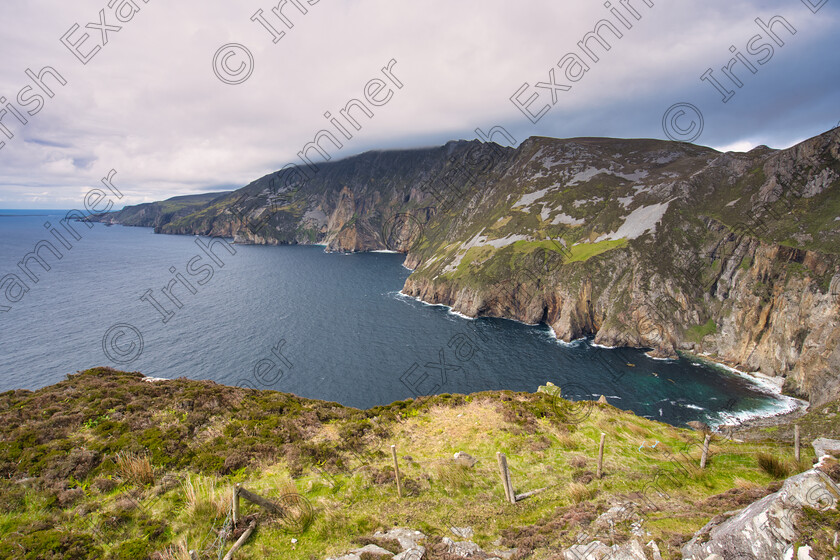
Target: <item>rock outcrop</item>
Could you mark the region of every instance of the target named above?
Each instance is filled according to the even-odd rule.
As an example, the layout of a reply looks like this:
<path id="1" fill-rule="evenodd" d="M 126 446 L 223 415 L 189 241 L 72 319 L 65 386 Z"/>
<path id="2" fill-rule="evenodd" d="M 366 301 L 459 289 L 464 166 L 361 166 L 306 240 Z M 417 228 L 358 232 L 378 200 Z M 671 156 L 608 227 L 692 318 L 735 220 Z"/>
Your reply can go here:
<path id="1" fill-rule="evenodd" d="M 615 545 L 609 546 L 604 544 L 600 541 L 594 541 L 586 545 L 575 545 L 566 550 L 564 553 L 565 560 L 648 560 L 643 545 L 636 540 L 632 540 L 628 543 L 623 545 Z"/>
<path id="2" fill-rule="evenodd" d="M 824 438 L 818 438 L 812 442 L 812 446 L 818 459 L 828 455 L 829 456 L 840 457 L 840 440 Z"/>
<path id="3" fill-rule="evenodd" d="M 373 536 L 373 540 L 384 541 L 396 541 L 402 550 L 397 553 L 374 544 L 369 544 L 336 557 L 331 557 L 326 560 L 366 560 L 372 557 L 379 558 L 383 560 L 420 560 L 425 557 L 426 549 L 421 543 L 427 538 L 422 532 L 404 528 L 395 528 L 385 532 L 376 532 Z"/>
<path id="4" fill-rule="evenodd" d="M 840 499 L 840 487 L 827 475 L 817 468 L 787 479 L 779 491 L 752 504 L 724 521 L 715 519 L 705 526 L 682 550 L 684 560 L 707 560 L 717 554 L 719 558 L 748 558 L 758 560 L 774 560 L 786 558 L 812 558 L 808 553 L 810 547 L 797 543 L 801 536 L 796 525 L 797 519 L 806 507 L 821 511 L 836 510 Z"/>

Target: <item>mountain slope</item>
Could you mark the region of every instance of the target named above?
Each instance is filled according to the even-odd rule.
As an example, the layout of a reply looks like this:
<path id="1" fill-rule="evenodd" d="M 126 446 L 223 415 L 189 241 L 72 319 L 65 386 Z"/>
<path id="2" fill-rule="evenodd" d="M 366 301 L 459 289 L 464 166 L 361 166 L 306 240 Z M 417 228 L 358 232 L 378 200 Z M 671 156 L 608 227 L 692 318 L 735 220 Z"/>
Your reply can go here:
<path id="1" fill-rule="evenodd" d="M 155 227 L 181 217 L 189 215 L 203 208 L 216 199 L 229 194 L 229 192 L 218 192 L 174 197 L 160 202 L 147 203 L 126 207 L 119 211 L 103 215 L 99 220 L 109 223 L 117 223 L 129 226 L 138 226 Z"/>
<path id="2" fill-rule="evenodd" d="M 737 367 L 785 379 L 786 389 L 818 404 L 840 396 L 840 324 L 837 313 L 840 302 L 840 156 L 836 129 L 783 151 L 760 147 L 746 153 L 722 153 L 695 145 L 647 139 L 576 138 L 572 139 L 529 138 L 515 150 L 477 142 L 451 142 L 441 148 L 370 153 L 320 165 L 319 171 L 297 170 L 267 176 L 190 214 L 155 226 L 158 232 L 229 235 L 241 243 L 324 243 L 334 251 L 392 249 L 407 253 L 406 265 L 413 269 L 403 292 L 471 316 L 490 315 L 549 324 L 563 341 L 593 335 L 597 344 L 650 347 L 657 356 L 672 357 L 678 350 L 708 355 Z"/>

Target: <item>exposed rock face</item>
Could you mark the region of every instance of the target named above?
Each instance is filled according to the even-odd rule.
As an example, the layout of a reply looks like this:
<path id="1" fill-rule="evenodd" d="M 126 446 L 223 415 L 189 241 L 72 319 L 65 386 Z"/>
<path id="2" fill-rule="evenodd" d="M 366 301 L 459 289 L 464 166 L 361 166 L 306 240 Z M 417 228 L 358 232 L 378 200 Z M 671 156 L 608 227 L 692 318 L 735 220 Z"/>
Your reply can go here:
<path id="1" fill-rule="evenodd" d="M 828 455 L 836 457 L 840 457 L 840 440 L 824 438 L 818 438 L 811 443 L 815 451 L 815 454 L 818 459 L 823 456 Z"/>
<path id="2" fill-rule="evenodd" d="M 374 539 L 379 539 L 387 541 L 397 541 L 402 551 L 395 555 L 395 554 L 377 545 L 370 544 L 337 557 L 330 558 L 326 560 L 362 560 L 372 557 L 380 558 L 384 560 L 420 560 L 425 556 L 426 548 L 420 544 L 427 537 L 423 533 L 409 529 L 401 528 L 394 528 L 386 532 L 377 532 L 373 535 Z"/>
<path id="3" fill-rule="evenodd" d="M 634 150 L 616 141 L 573 140 L 560 144 L 534 138 L 523 144 L 497 189 L 502 193 L 481 193 L 487 210 L 478 205 L 472 214 L 481 214 L 509 200 L 507 212 L 493 224 L 479 219 L 480 225 L 463 232 L 446 232 L 435 251 L 418 251 L 406 261 L 416 272 L 407 281 L 403 292 L 471 316 L 486 315 L 506 317 L 529 323 L 546 322 L 565 342 L 588 335 L 601 345 L 650 347 L 654 356 L 674 357 L 679 350 L 703 354 L 738 368 L 784 379 L 787 389 L 820 404 L 840 396 L 840 265 L 836 249 L 840 244 L 840 223 L 830 211 L 817 218 L 818 208 L 840 198 L 838 143 L 835 133 L 828 133 L 785 151 L 757 149 L 747 154 L 720 154 L 634 141 Z M 538 226 L 526 227 L 516 204 L 540 205 Z M 505 187 L 511 175 L 517 180 L 513 196 Z M 550 256 L 562 255 L 563 265 L 552 268 Z M 544 226 L 549 219 L 557 228 Z"/>
<path id="4" fill-rule="evenodd" d="M 499 316 L 530 323 L 545 322 L 565 341 L 591 335 L 600 345 L 649 347 L 655 356 L 674 357 L 679 350 L 703 354 L 738 368 L 784 379 L 785 388 L 818 404 L 840 397 L 840 169 L 840 143 L 834 130 L 783 151 L 760 147 L 748 153 L 722 153 L 689 144 L 650 140 L 528 138 L 516 150 L 477 142 L 454 142 L 432 149 L 366 153 L 346 160 L 321 164 L 317 173 L 305 169 L 266 176 L 185 216 L 179 213 L 167 221 L 158 214 L 149 224 L 161 232 L 231 236 L 245 243 L 323 243 L 329 251 L 395 250 L 407 253 L 405 265 L 413 270 L 402 291 L 428 302 L 448 305 L 468 316 Z M 100 219 L 113 222 L 137 212 L 127 209 Z"/>
<path id="5" fill-rule="evenodd" d="M 840 498 L 840 489 L 824 472 L 814 469 L 788 479 L 779 491 L 752 504 L 737 514 L 722 522 L 714 520 L 705 526 L 682 550 L 684 560 L 706 560 L 716 554 L 723 558 L 747 558 L 762 560 L 802 557 L 797 541 L 796 519 L 805 506 L 819 510 L 836 509 Z"/>
<path id="6" fill-rule="evenodd" d="M 599 541 L 594 541 L 586 545 L 574 545 L 564 552 L 565 560 L 648 560 L 644 548 L 638 541 L 633 540 L 626 544 L 609 546 Z"/>

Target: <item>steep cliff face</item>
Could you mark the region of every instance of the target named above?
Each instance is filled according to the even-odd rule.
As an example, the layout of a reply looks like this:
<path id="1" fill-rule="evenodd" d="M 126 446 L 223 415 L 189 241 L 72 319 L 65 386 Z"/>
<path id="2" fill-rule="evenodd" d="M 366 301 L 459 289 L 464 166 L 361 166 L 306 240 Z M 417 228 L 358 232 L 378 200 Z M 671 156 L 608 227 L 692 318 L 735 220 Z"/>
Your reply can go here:
<path id="1" fill-rule="evenodd" d="M 749 370 L 785 376 L 787 388 L 791 391 L 810 398 L 816 404 L 827 402 L 840 393 L 840 301 L 837 294 L 820 286 L 819 278 L 826 278 L 829 272 L 836 273 L 837 259 L 817 253 L 754 242 L 748 254 L 754 263 L 748 270 L 739 269 L 722 283 L 714 295 L 721 304 L 721 311 L 716 320 L 720 326 L 717 333 L 706 336 L 690 348 L 696 352 L 707 352 Z"/>
<path id="2" fill-rule="evenodd" d="M 495 190 L 477 193 L 448 224 L 444 216 L 425 229 L 429 242 L 410 254 L 406 264 L 415 269 L 403 292 L 430 302 L 449 305 L 464 315 L 508 317 L 529 323 L 546 322 L 563 341 L 591 335 L 601 345 L 650 347 L 654 356 L 674 357 L 679 350 L 706 355 L 741 369 L 783 377 L 787 389 L 820 404 L 840 395 L 840 323 L 840 259 L 840 193 L 837 137 L 827 133 L 783 152 L 760 147 L 747 154 L 723 154 L 694 147 L 648 141 L 531 139 L 522 146 Z"/>
<path id="3" fill-rule="evenodd" d="M 466 315 L 507 317 L 529 323 L 545 322 L 565 341 L 593 335 L 597 344 L 649 347 L 655 356 L 672 357 L 681 350 L 710 356 L 740 368 L 785 378 L 786 388 L 819 403 L 840 396 L 840 326 L 837 319 L 840 294 L 840 158 L 837 135 L 832 131 L 783 151 L 760 147 L 746 153 L 722 153 L 694 145 L 654 140 L 530 138 L 516 150 L 475 142 L 453 142 L 435 149 L 369 153 L 321 166 L 317 173 L 301 169 L 296 176 L 276 174 L 261 179 L 190 214 L 159 225 L 156 231 L 232 236 L 240 243 L 324 243 L 329 251 L 394 250 L 406 253 L 406 265 L 414 270 L 403 291 L 428 302 L 445 304 Z"/>
<path id="4" fill-rule="evenodd" d="M 402 239 L 405 224 L 392 219 L 398 215 L 422 216 L 425 222 L 434 214 L 437 203 L 433 191 L 436 187 L 426 185 L 427 181 L 455 175 L 469 164 L 474 168 L 475 180 L 492 180 L 493 169 L 477 169 L 473 162 L 487 160 L 490 152 L 499 162 L 514 153 L 513 149 L 477 142 L 457 141 L 435 148 L 411 150 L 370 152 L 340 161 L 319 163 L 317 169 L 290 168 L 265 176 L 234 192 L 214 199 L 190 212 L 174 214 L 168 220 L 144 219 L 137 206 L 99 217 L 101 221 L 125 223 L 128 216 L 139 216 L 130 224 L 154 227 L 158 233 L 207 235 L 233 237 L 237 243 L 271 244 L 325 244 L 328 251 L 407 250 Z"/>

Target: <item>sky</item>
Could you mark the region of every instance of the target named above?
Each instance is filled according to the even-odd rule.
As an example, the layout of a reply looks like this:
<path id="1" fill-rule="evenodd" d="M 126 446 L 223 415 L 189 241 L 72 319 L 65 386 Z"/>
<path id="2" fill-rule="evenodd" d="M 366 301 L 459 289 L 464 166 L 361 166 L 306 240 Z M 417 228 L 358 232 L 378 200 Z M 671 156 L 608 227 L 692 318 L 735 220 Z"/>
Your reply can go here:
<path id="1" fill-rule="evenodd" d="M 746 151 L 760 144 L 783 149 L 836 126 L 840 120 L 840 3 L 836 0 L 747 0 L 737 1 L 614 0 L 610 2 L 557 0 L 294 0 L 182 1 L 109 0 L 4 0 L 0 68 L 0 184 L 0 209 L 83 208 L 84 196 L 108 175 L 121 196 L 114 208 L 181 195 L 236 189 L 289 163 L 301 163 L 298 154 L 325 128 L 340 141 L 340 149 L 321 136 L 323 152 L 334 160 L 371 150 L 437 146 L 456 139 L 474 140 L 500 126 L 493 140 L 514 147 L 530 136 L 655 138 L 691 141 L 723 151 Z M 362 101 L 372 118 L 352 107 L 358 131 L 340 113 L 352 99 Z M 316 163 L 324 158 L 310 148 L 305 154 Z M 349 134 L 343 138 L 331 118 Z"/>

